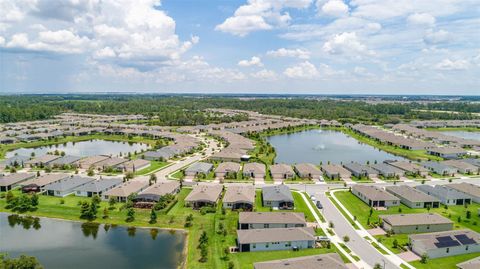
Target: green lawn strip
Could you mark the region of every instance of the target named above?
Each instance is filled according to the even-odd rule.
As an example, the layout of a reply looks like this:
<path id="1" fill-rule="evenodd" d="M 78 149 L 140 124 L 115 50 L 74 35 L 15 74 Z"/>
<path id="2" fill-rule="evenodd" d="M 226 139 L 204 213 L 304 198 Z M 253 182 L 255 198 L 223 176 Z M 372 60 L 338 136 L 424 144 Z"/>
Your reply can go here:
<path id="1" fill-rule="evenodd" d="M 339 243 L 339 244 L 342 248 L 343 249 L 348 253 L 349 253 L 350 255 L 351 251 L 344 243 Z"/>
<path id="2" fill-rule="evenodd" d="M 408 269 L 411 267 L 409 267 L 405 264 L 401 263 L 403 264 L 400 264 L 400 268 L 404 269 Z"/>
<path id="3" fill-rule="evenodd" d="M 339 191 L 334 194 L 337 198 L 353 216 L 356 216 L 361 225 L 366 229 L 370 228 L 367 224 L 369 217 L 371 223 L 378 222 L 378 216 L 381 215 L 405 213 L 403 214 L 414 213 L 426 213 L 429 211 L 423 208 L 417 209 L 411 209 L 402 204 L 396 207 L 391 207 L 386 210 L 378 211 L 373 209 L 372 216 L 370 216 L 370 207 L 350 192 L 346 191 Z M 440 208 L 432 208 L 429 213 L 437 213 L 454 221 L 455 229 L 465 229 L 463 228 L 471 229 L 477 232 L 480 232 L 480 218 L 477 213 L 480 208 L 480 204 L 474 203 L 465 208 L 464 206 L 448 206 L 447 210 L 441 204 Z M 468 209 L 471 213 L 471 218 L 466 220 L 466 212 Z M 398 212 L 400 208 L 402 212 Z M 461 221 L 458 221 L 459 216 Z"/>
<path id="4" fill-rule="evenodd" d="M 308 196 L 305 192 L 304 194 L 308 197 L 309 204 L 310 203 L 314 210 L 316 212 L 320 219 L 322 223 L 325 223 L 326 222 L 323 216 L 320 212 L 316 205 L 313 202 Z"/>
<path id="5" fill-rule="evenodd" d="M 360 228 L 357 225 L 340 206 L 332 197 L 329 197 L 329 198 L 331 201 L 337 208 L 348 221 L 350 222 L 354 229 L 358 230 Z M 336 192 L 334 195 L 337 197 L 336 195 L 339 193 L 343 193 L 341 192 Z"/>
<path id="6" fill-rule="evenodd" d="M 434 269 L 438 268 L 447 269 L 455 269 L 457 268 L 456 264 L 478 257 L 478 253 L 469 253 L 471 254 L 466 254 L 447 257 L 433 259 L 429 259 L 428 258 L 427 263 L 424 264 L 419 261 L 415 261 L 409 263 L 417 269 Z"/>
<path id="7" fill-rule="evenodd" d="M 168 162 L 154 161 L 149 162 L 151 163 L 149 167 L 146 168 L 135 172 L 135 175 L 138 176 L 150 174 L 157 171 L 166 166 L 169 164 Z"/>
<path id="8" fill-rule="evenodd" d="M 294 211 L 299 212 L 303 212 L 305 216 L 307 222 L 316 222 L 316 220 L 304 200 L 301 193 L 297 192 L 292 192 L 292 193 L 294 200 L 294 204 L 295 208 Z"/>
<path id="9" fill-rule="evenodd" d="M 376 248 L 380 253 L 384 255 L 388 255 L 388 253 L 384 250 L 375 242 L 370 242 L 372 246 Z"/>
<path id="10" fill-rule="evenodd" d="M 378 235 L 374 236 L 377 240 L 394 253 L 397 254 L 406 251 L 402 249 L 401 246 L 404 246 L 404 248 L 408 248 L 404 245 L 406 245 L 409 243 L 408 236 L 407 234 L 395 234 L 388 237 L 385 235 Z M 398 244 L 398 248 L 394 248 L 393 245 L 394 240 L 397 240 Z"/>

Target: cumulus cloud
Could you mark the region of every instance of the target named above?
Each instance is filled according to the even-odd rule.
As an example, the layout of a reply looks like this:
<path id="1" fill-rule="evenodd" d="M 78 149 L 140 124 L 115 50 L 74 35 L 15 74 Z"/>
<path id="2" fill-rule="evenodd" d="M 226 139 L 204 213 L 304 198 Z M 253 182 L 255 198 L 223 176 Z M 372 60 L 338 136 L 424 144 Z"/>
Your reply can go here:
<path id="1" fill-rule="evenodd" d="M 316 5 L 320 15 L 322 14 L 333 17 L 340 17 L 348 15 L 349 10 L 348 5 L 347 5 L 341 0 L 330 0 L 325 3 L 323 3 L 324 1 L 319 0 L 321 1 L 317 1 Z"/>
<path id="2" fill-rule="evenodd" d="M 448 42 L 451 38 L 450 33 L 444 30 L 434 31 L 430 30 L 425 34 L 424 38 L 424 42 L 428 44 L 435 44 L 444 43 Z"/>
<path id="3" fill-rule="evenodd" d="M 308 61 L 306 61 L 290 67 L 289 67 L 285 69 L 284 74 L 285 75 L 290 78 L 309 78 L 307 79 L 313 78 L 319 75 L 319 73 L 317 69 L 313 64 Z"/>
<path id="4" fill-rule="evenodd" d="M 246 4 L 239 7 L 234 13 L 234 15 L 228 18 L 222 23 L 215 27 L 216 30 L 243 37 L 252 32 L 262 30 L 269 30 L 278 27 L 282 27 L 288 25 L 291 19 L 290 14 L 283 10 L 288 8 L 301 9 L 308 7 L 313 0 L 248 0 Z"/>
<path id="5" fill-rule="evenodd" d="M 338 34 L 332 37 L 327 41 L 323 44 L 323 49 L 326 53 L 333 54 L 350 54 L 359 56 L 362 55 L 374 55 L 373 51 L 368 50 L 366 46 L 360 42 L 355 32 L 343 32 L 345 33 Z"/>
<path id="6" fill-rule="evenodd" d="M 309 59 L 310 57 L 310 52 L 306 50 L 297 48 L 298 49 L 291 49 L 282 48 L 275 50 L 271 50 L 267 52 L 267 55 L 273 57 L 293 57 L 301 59 Z"/>
<path id="7" fill-rule="evenodd" d="M 35 40 L 31 41 L 27 33 L 18 33 L 13 35 L 5 45 L 6 48 L 20 50 L 26 50 L 42 52 L 41 51 L 68 54 L 76 54 L 84 52 L 90 46 L 88 37 L 81 37 L 67 30 L 60 30 L 58 31 L 47 31 L 39 32 Z"/>
<path id="8" fill-rule="evenodd" d="M 277 74 L 273 71 L 271 70 L 263 69 L 250 75 L 254 78 L 265 80 L 272 80 L 277 78 Z"/>
<path id="9" fill-rule="evenodd" d="M 407 17 L 407 22 L 412 25 L 416 25 L 433 27 L 435 25 L 436 19 L 431 15 L 427 13 L 414 13 Z"/>
<path id="10" fill-rule="evenodd" d="M 435 65 L 435 69 L 445 71 L 456 71 L 465 70 L 469 68 L 469 62 L 466 60 L 461 60 L 463 59 L 455 60 L 445 59 Z"/>
<path id="11" fill-rule="evenodd" d="M 259 66 L 259 67 L 263 66 L 263 63 L 262 63 L 260 58 L 256 56 L 254 56 L 249 60 L 242 60 L 238 62 L 238 65 L 242 67 Z"/>

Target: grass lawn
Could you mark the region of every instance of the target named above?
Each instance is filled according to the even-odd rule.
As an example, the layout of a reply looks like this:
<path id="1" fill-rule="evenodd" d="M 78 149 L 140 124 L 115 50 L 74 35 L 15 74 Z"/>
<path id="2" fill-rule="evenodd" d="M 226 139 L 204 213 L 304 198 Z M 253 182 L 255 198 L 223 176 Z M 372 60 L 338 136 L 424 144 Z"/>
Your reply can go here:
<path id="1" fill-rule="evenodd" d="M 339 205 L 332 197 L 329 197 L 329 198 L 331 201 L 348 221 L 350 222 L 354 229 L 358 229 L 358 227 L 357 225 L 347 214 Z"/>
<path id="2" fill-rule="evenodd" d="M 139 171 L 135 172 L 135 175 L 139 176 L 142 175 L 147 175 L 157 171 L 169 164 L 168 162 L 155 161 L 151 161 L 151 165 L 148 167 Z"/>
<path id="3" fill-rule="evenodd" d="M 367 221 L 370 217 L 370 223 L 378 222 L 378 215 L 387 214 L 412 213 L 428 213 L 427 209 L 411 209 L 402 204 L 396 207 L 390 207 L 389 209 L 382 211 L 373 210 L 371 218 L 370 216 L 370 207 L 350 192 L 346 191 L 339 191 L 334 194 L 352 215 L 356 216 L 358 221 L 361 223 L 364 228 L 368 229 Z M 441 204 L 440 208 L 433 208 L 429 211 L 432 213 L 437 213 L 454 221 L 454 225 L 455 229 L 465 229 L 463 228 L 471 229 L 477 232 L 480 232 L 480 218 L 477 213 L 480 208 L 480 204 L 474 203 L 465 208 L 464 206 L 449 206 L 446 210 Z M 471 210 L 471 218 L 466 220 L 466 211 Z M 400 208 L 402 212 L 398 212 Z"/>
<path id="4" fill-rule="evenodd" d="M 416 261 L 409 263 L 413 266 L 418 269 L 434 269 L 438 268 L 445 269 L 457 269 L 456 264 L 478 257 L 479 253 L 469 253 L 471 254 L 467 254 L 447 257 L 432 259 L 428 259 L 426 264 L 424 264 L 419 261 Z"/>
<path id="5" fill-rule="evenodd" d="M 390 250 L 394 253 L 398 254 L 399 253 L 404 252 L 400 246 L 404 246 L 409 243 L 408 242 L 408 235 L 406 234 L 395 234 L 388 237 L 384 235 L 379 235 L 375 236 L 375 238 Z M 393 240 L 397 240 L 398 244 L 398 247 L 396 248 L 393 247 Z"/>

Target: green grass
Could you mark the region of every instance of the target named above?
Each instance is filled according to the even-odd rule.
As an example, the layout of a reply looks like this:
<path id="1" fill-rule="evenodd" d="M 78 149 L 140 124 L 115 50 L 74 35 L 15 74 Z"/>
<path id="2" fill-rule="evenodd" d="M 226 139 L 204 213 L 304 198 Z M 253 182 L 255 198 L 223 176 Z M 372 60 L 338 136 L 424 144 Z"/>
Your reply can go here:
<path id="1" fill-rule="evenodd" d="M 466 254 L 454 256 L 440 258 L 432 259 L 428 259 L 426 264 L 424 264 L 419 261 L 410 262 L 411 265 L 418 269 L 434 269 L 438 268 L 447 269 L 457 269 L 456 264 L 478 257 L 479 253 L 469 253 L 471 254 Z"/>
<path id="2" fill-rule="evenodd" d="M 388 237 L 385 235 L 379 235 L 375 236 L 375 238 L 391 251 L 396 254 L 404 252 L 404 250 L 402 250 L 401 246 L 405 246 L 409 242 L 408 239 L 408 235 L 406 234 L 395 234 Z M 393 241 L 397 239 L 398 245 L 397 249 L 393 247 Z"/>
<path id="3" fill-rule="evenodd" d="M 339 205 L 332 197 L 328 197 L 331 201 L 337 208 L 341 213 L 350 223 L 353 227 L 355 229 L 359 229 L 359 228 L 355 222 L 353 220 Z"/>
<path id="4" fill-rule="evenodd" d="M 376 248 L 380 253 L 384 255 L 388 255 L 388 253 L 384 250 L 381 248 L 380 247 L 376 242 L 370 242 L 372 246 Z"/>
<path id="5" fill-rule="evenodd" d="M 316 222 L 316 221 L 311 211 L 309 210 L 308 205 L 307 205 L 299 192 L 292 192 L 292 193 L 294 200 L 294 204 L 295 208 L 294 211 L 299 212 L 303 212 L 308 223 L 309 222 Z"/>
<path id="6" fill-rule="evenodd" d="M 317 207 L 313 202 L 308 196 L 307 194 L 304 195 L 307 195 L 308 199 L 309 202 L 314 209 L 317 214 L 319 217 L 322 223 L 325 223 L 326 222 L 323 215 L 322 215 Z"/>
<path id="7" fill-rule="evenodd" d="M 168 162 L 155 161 L 151 161 L 151 165 L 150 166 L 146 168 L 135 172 L 135 174 L 136 176 L 147 175 L 155 172 L 159 170 L 169 164 Z"/>
<path id="8" fill-rule="evenodd" d="M 373 210 L 372 216 L 370 218 L 370 207 L 350 192 L 346 191 L 339 191 L 334 194 L 338 199 L 352 215 L 357 217 L 357 219 L 364 228 L 368 229 L 367 221 L 369 217 L 371 222 L 378 222 L 378 215 L 388 214 L 411 213 L 426 213 L 429 211 L 423 208 L 417 209 L 411 209 L 402 204 L 396 207 L 391 207 L 386 210 L 381 211 Z M 454 229 L 463 229 L 465 228 L 480 232 L 480 218 L 477 213 L 480 208 L 480 204 L 474 203 L 470 205 L 469 204 L 467 209 L 463 206 L 449 206 L 446 210 L 441 204 L 440 208 L 432 208 L 429 213 L 436 213 L 448 218 L 454 222 Z M 471 219 L 466 219 L 466 211 L 471 210 Z M 461 222 L 458 222 L 458 217 L 461 217 Z M 401 212 L 398 211 L 400 207 Z"/>

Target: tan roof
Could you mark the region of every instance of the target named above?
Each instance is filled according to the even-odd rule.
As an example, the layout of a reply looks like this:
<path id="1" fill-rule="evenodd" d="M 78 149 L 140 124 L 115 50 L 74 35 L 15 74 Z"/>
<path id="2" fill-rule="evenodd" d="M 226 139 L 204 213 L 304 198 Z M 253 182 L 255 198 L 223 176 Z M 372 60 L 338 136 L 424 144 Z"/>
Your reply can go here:
<path id="1" fill-rule="evenodd" d="M 428 169 L 425 168 L 415 163 L 408 162 L 404 161 L 396 161 L 394 162 L 389 162 L 388 164 L 392 166 L 396 167 L 405 171 L 412 172 L 428 172 Z"/>
<path id="2" fill-rule="evenodd" d="M 300 223 L 304 224 L 306 223 L 304 213 L 294 212 L 239 212 L 239 223 L 269 223 L 292 224 L 296 224 Z"/>
<path id="3" fill-rule="evenodd" d="M 80 166 L 84 168 L 88 168 L 93 165 L 110 157 L 107 156 L 99 155 L 95 156 L 92 156 L 84 158 L 76 162 Z"/>
<path id="4" fill-rule="evenodd" d="M 416 189 L 412 187 L 405 185 L 401 185 L 403 186 L 392 186 L 386 187 L 386 190 L 391 193 L 398 197 L 405 199 L 412 202 L 438 202 L 440 201 L 436 198 Z"/>
<path id="5" fill-rule="evenodd" d="M 347 269 L 346 265 L 345 265 L 340 256 L 336 253 L 327 253 L 329 254 L 324 254 L 286 259 L 270 261 L 262 262 L 258 262 L 254 264 L 254 269 Z"/>
<path id="6" fill-rule="evenodd" d="M 25 164 L 29 164 L 46 163 L 55 160 L 61 157 L 56 155 L 46 154 L 47 155 L 40 156 L 25 162 Z"/>
<path id="7" fill-rule="evenodd" d="M 468 169 L 474 171 L 478 170 L 479 168 L 471 164 L 466 162 L 462 162 L 461 160 L 447 160 L 442 162 L 445 165 L 451 166 L 456 168 L 459 169 Z"/>
<path id="8" fill-rule="evenodd" d="M 400 214 L 384 215 L 380 215 L 379 218 L 393 226 L 404 226 L 417 225 L 440 224 L 449 224 L 454 222 L 440 215 L 433 213 L 416 213 L 414 214 Z"/>
<path id="9" fill-rule="evenodd" d="M 130 171 L 134 169 L 132 168 L 135 167 L 137 169 L 145 166 L 151 163 L 147 160 L 139 159 L 134 159 L 136 160 L 131 160 L 123 163 L 119 165 L 122 167 L 122 168 Z"/>
<path id="10" fill-rule="evenodd" d="M 223 186 L 218 184 L 200 184 L 193 186 L 193 189 L 188 195 L 185 199 L 185 201 L 201 201 L 216 202 L 218 199 L 223 189 Z"/>
<path id="11" fill-rule="evenodd" d="M 382 189 L 378 188 L 374 186 L 360 185 L 355 185 L 351 188 L 363 194 L 364 195 L 369 199 L 373 201 L 390 200 L 399 200 L 398 198 Z"/>
<path id="12" fill-rule="evenodd" d="M 315 235 L 314 231 L 312 227 L 297 227 L 293 228 L 281 228 L 259 229 L 237 230 L 237 239 L 240 244 L 262 243 L 269 242 L 279 242 L 296 241 L 315 240 L 314 234 Z"/>
<path id="13" fill-rule="evenodd" d="M 322 165 L 321 168 L 324 171 L 331 174 L 338 174 L 341 176 L 347 176 L 347 177 L 351 176 L 351 172 L 339 165 L 331 164 L 325 164 L 327 165 Z"/>
<path id="14" fill-rule="evenodd" d="M 231 203 L 240 202 L 249 202 L 253 204 L 255 200 L 255 188 L 251 185 L 238 185 L 236 186 L 232 186 L 228 187 L 225 193 L 223 200 L 223 202 Z"/>
<path id="15" fill-rule="evenodd" d="M 53 174 L 46 174 L 42 175 L 39 177 L 28 180 L 22 183 L 23 186 L 33 184 L 39 186 L 45 186 L 45 185 L 53 183 L 62 179 L 66 178 L 70 176 L 69 174 L 61 173 L 57 173 Z"/>
<path id="16" fill-rule="evenodd" d="M 266 169 L 264 164 L 260 163 L 256 163 L 254 162 L 252 163 L 245 163 L 243 167 L 243 172 L 252 173 L 264 174 L 266 173 Z"/>
<path id="17" fill-rule="evenodd" d="M 457 264 L 457 267 L 460 269 L 476 269 L 480 268 L 480 256 L 475 258 L 474 258 L 470 260 Z"/>
<path id="18" fill-rule="evenodd" d="M 313 164 L 309 163 L 299 163 L 301 164 L 296 164 L 295 167 L 298 172 L 302 174 L 308 174 L 317 175 L 321 175 L 321 172 L 319 168 Z"/>
<path id="19" fill-rule="evenodd" d="M 127 159 L 116 157 L 111 157 L 109 158 L 108 158 L 96 163 L 95 164 L 96 167 L 111 167 L 119 165 L 124 163 L 127 162 Z"/>
<path id="20" fill-rule="evenodd" d="M 294 174 L 293 168 L 289 165 L 285 164 L 276 164 L 270 166 L 270 171 L 272 175 L 275 174 Z"/>
<path id="21" fill-rule="evenodd" d="M 222 164 L 221 162 L 215 170 L 215 172 L 225 173 L 228 172 L 238 172 L 240 169 L 240 164 L 233 162 L 223 162 Z"/>
<path id="22" fill-rule="evenodd" d="M 0 176 L 0 186 L 9 186 L 18 182 L 19 182 L 35 177 L 35 174 L 31 173 L 13 173 L 8 175 L 2 176 Z"/>
<path id="23" fill-rule="evenodd" d="M 160 181 L 150 186 L 144 190 L 139 193 L 142 194 L 153 194 L 161 196 L 172 193 L 177 189 L 180 187 L 180 183 L 178 181 L 174 180 L 168 180 L 164 181 Z"/>
<path id="24" fill-rule="evenodd" d="M 148 186 L 148 182 L 147 181 L 135 180 L 130 180 L 112 189 L 111 189 L 104 193 L 104 195 L 109 196 L 122 197 L 126 197 L 133 193 L 137 193 Z"/>
<path id="25" fill-rule="evenodd" d="M 465 193 L 474 197 L 480 197 L 480 186 L 469 183 L 464 182 L 462 183 L 457 183 L 445 185 L 447 187 L 452 188 Z"/>

